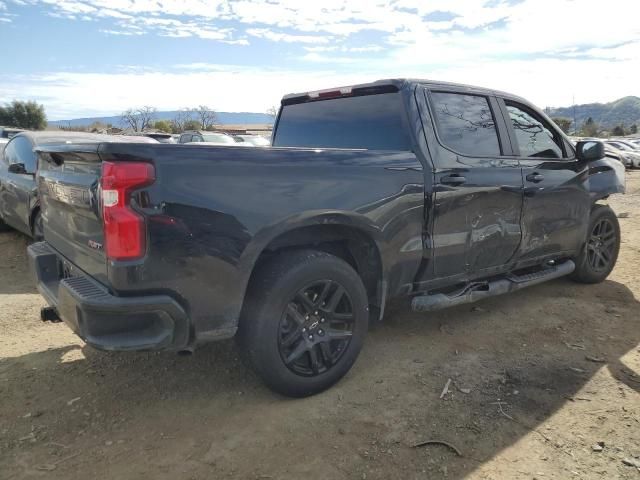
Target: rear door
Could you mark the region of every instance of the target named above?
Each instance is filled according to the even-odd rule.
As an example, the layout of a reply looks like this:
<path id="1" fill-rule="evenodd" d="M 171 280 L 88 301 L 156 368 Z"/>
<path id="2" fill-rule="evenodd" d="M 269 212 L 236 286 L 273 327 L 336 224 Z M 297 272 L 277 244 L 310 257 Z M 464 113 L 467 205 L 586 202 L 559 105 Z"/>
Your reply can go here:
<path id="1" fill-rule="evenodd" d="M 509 127 L 509 132 L 515 153 L 521 165 L 524 184 L 524 198 L 522 222 L 523 239 L 519 254 L 521 260 L 533 260 L 553 256 L 571 255 L 578 251 L 586 237 L 586 231 L 590 214 L 591 202 L 588 190 L 588 165 L 576 159 L 573 149 L 556 128 L 543 114 L 527 104 L 507 99 L 499 99 L 500 104 Z"/>
<path id="2" fill-rule="evenodd" d="M 430 146 L 434 145 L 435 184 L 433 236 L 435 278 L 440 280 L 457 278 L 464 279 L 483 275 L 502 268 L 512 260 L 519 247 L 521 239 L 520 220 L 522 205 L 522 180 L 520 167 L 517 160 L 508 156 L 511 152 L 504 122 L 495 98 L 489 95 L 461 90 L 432 90 L 427 92 L 431 115 L 435 125 L 433 132 L 435 138 L 427 140 Z"/>

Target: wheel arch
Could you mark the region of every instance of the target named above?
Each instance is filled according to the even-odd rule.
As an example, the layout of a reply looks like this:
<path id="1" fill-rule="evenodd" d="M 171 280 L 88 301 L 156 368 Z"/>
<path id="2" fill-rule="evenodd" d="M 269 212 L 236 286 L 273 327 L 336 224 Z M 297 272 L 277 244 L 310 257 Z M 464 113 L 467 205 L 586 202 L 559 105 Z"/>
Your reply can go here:
<path id="1" fill-rule="evenodd" d="M 308 218 L 301 222 L 289 223 L 271 228 L 269 234 L 263 234 L 258 247 L 254 246 L 250 255 L 244 258 L 243 268 L 247 273 L 247 282 L 244 289 L 243 304 L 246 300 L 246 295 L 252 280 L 263 262 L 289 250 L 308 248 L 323 251 L 339 257 L 351 265 L 360 276 L 366 289 L 372 318 L 378 319 L 382 314 L 386 297 L 386 286 L 381 242 L 378 229 L 365 220 L 339 214 L 324 215 Z"/>

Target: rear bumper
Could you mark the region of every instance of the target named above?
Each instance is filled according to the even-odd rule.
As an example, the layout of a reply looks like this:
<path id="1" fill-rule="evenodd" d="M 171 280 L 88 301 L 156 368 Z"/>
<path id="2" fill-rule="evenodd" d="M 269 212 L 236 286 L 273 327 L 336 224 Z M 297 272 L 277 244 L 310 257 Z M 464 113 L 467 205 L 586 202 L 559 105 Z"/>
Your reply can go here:
<path id="1" fill-rule="evenodd" d="M 189 320 L 183 309 L 177 302 L 167 295 L 153 295 L 134 297 L 121 297 L 110 294 L 105 287 L 89 277 L 80 275 L 63 278 L 62 258 L 45 241 L 28 246 L 28 254 L 31 271 L 35 277 L 39 291 L 67 325 L 88 344 L 103 350 L 148 350 L 181 349 L 189 348 Z"/>

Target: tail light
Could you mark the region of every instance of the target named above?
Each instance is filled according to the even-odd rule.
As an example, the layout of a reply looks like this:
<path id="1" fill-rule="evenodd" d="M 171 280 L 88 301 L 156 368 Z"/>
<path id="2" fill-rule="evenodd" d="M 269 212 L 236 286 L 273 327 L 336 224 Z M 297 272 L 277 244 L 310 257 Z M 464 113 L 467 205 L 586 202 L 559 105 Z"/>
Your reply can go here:
<path id="1" fill-rule="evenodd" d="M 140 214 L 131 208 L 131 194 L 132 190 L 151 184 L 155 179 L 155 172 L 152 164 L 140 162 L 103 162 L 101 181 L 103 220 L 105 251 L 108 258 L 114 260 L 130 260 L 142 257 L 146 251 L 146 237 L 145 220 Z"/>

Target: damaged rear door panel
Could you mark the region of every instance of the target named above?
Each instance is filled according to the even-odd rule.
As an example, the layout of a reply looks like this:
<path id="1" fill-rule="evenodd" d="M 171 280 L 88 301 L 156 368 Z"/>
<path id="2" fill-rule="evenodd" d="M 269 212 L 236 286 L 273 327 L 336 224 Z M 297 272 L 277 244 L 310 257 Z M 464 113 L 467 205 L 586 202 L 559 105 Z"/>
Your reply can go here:
<path id="1" fill-rule="evenodd" d="M 435 90 L 424 92 L 430 99 L 430 121 L 435 122 L 434 128 L 428 129 L 429 143 L 434 146 L 435 182 L 433 195 L 435 200 L 433 235 L 435 254 L 435 279 L 465 279 L 482 271 L 498 268 L 509 263 L 517 252 L 521 239 L 522 181 L 521 170 L 517 160 L 505 156 L 511 153 L 509 141 L 505 142 L 505 126 L 494 97 L 455 89 Z"/>

